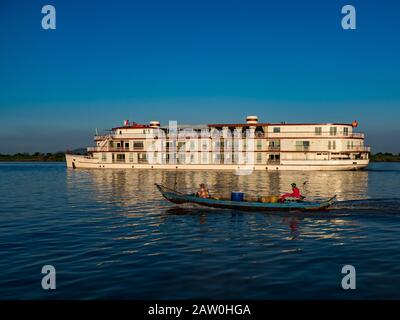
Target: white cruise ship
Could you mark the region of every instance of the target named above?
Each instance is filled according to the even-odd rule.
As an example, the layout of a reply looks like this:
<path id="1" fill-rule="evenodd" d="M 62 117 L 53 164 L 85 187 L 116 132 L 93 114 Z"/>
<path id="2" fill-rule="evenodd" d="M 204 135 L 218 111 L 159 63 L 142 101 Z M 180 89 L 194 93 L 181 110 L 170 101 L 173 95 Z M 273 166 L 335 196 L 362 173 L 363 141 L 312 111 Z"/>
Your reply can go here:
<path id="1" fill-rule="evenodd" d="M 67 166 L 71 168 L 87 168 L 108 169 L 113 168 L 130 169 L 217 170 L 253 171 L 253 170 L 357 170 L 368 167 L 370 148 L 364 145 L 364 134 L 353 130 L 359 126 L 356 121 L 350 124 L 330 123 L 309 124 L 269 123 L 260 123 L 257 116 L 248 116 L 245 123 L 231 124 L 213 124 L 194 126 L 183 126 L 171 121 L 168 126 L 162 127 L 158 121 L 152 121 L 148 124 L 132 123 L 126 120 L 123 126 L 113 128 L 108 134 L 95 136 L 95 146 L 87 148 L 88 156 L 66 154 Z"/>

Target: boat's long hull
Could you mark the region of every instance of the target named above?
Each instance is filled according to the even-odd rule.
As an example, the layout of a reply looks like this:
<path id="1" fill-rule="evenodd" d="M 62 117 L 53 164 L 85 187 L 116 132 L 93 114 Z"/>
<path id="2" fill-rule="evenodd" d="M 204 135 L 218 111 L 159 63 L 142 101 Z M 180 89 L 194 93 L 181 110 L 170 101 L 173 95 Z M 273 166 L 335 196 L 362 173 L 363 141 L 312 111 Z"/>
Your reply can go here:
<path id="1" fill-rule="evenodd" d="M 161 185 L 156 184 L 157 188 L 166 199 L 171 202 L 177 204 L 181 204 L 190 203 L 206 207 L 229 209 L 233 209 L 245 211 L 300 211 L 307 211 L 324 210 L 331 206 L 334 202 L 336 197 L 332 197 L 332 198 L 322 202 L 295 202 L 273 203 L 249 202 L 241 201 L 243 202 L 200 198 L 189 195 L 180 194 Z"/>
<path id="2" fill-rule="evenodd" d="M 97 169 L 143 169 L 182 170 L 223 170 L 238 171 L 244 174 L 254 171 L 278 171 L 338 171 L 361 170 L 367 167 L 369 163 L 369 160 L 308 160 L 304 161 L 292 160 L 283 161 L 283 159 L 280 164 L 271 164 L 259 165 L 261 164 L 247 165 L 219 164 L 161 164 L 138 164 L 126 162 L 102 163 L 98 159 L 82 156 L 66 154 L 66 159 L 67 167 L 72 168 Z"/>

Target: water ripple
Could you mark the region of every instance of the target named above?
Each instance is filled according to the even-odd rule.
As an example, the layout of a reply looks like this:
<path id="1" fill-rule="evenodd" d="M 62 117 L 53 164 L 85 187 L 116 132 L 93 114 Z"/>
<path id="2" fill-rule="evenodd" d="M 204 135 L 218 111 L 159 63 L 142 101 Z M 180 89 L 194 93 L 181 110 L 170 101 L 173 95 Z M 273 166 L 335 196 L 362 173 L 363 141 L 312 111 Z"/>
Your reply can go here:
<path id="1" fill-rule="evenodd" d="M 67 170 L 64 164 L 0 164 L 0 275 L 0 298 L 23 299 L 104 298 L 159 299 L 222 298 L 230 299 L 327 298 L 400 298 L 398 290 L 400 283 L 400 253 L 398 249 L 400 229 L 399 165 L 376 164 L 367 171 L 355 172 L 260 172 L 251 176 L 235 176 L 228 172 L 207 172 L 195 171 L 181 172 L 142 170 Z M 232 210 L 222 210 L 175 206 L 165 201 L 154 187 L 154 183 L 163 183 L 173 186 L 175 182 L 181 191 L 195 191 L 199 183 L 206 181 L 213 193 L 227 194 L 232 188 L 252 194 L 275 194 L 288 189 L 293 181 L 303 186 L 302 190 L 308 197 L 326 197 L 337 194 L 340 201 L 332 210 L 310 214 L 298 213 L 245 213 Z M 359 289 L 354 293 L 345 292 L 340 288 L 341 268 L 344 264 L 354 264 L 357 269 Z M 40 289 L 41 268 L 45 264 L 53 264 L 57 270 L 57 291 L 51 292 Z"/>

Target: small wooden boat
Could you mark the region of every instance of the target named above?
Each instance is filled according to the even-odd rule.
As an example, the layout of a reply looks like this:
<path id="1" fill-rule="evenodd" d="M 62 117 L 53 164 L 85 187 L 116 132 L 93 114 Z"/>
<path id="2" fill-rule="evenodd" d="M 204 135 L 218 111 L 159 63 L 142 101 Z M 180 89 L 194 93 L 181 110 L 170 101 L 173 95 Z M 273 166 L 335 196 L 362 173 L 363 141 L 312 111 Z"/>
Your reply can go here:
<path id="1" fill-rule="evenodd" d="M 307 211 L 324 210 L 331 206 L 336 201 L 336 196 L 319 202 L 301 201 L 293 202 L 295 201 L 288 201 L 281 203 L 267 203 L 257 202 L 241 201 L 219 200 L 211 198 L 199 198 L 192 194 L 183 194 L 177 191 L 158 184 L 155 184 L 159 191 L 160 191 L 164 198 L 173 203 L 178 204 L 193 203 L 202 206 L 216 208 L 233 209 L 247 211 L 290 211 L 294 210 L 299 211 Z"/>

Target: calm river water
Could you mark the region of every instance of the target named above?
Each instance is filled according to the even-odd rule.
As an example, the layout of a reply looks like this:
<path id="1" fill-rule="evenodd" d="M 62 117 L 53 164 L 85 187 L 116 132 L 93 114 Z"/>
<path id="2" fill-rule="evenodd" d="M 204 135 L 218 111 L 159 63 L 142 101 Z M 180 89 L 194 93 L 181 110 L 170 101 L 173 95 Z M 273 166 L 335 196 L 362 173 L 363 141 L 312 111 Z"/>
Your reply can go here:
<path id="1" fill-rule="evenodd" d="M 249 176 L 236 176 L 231 172 L 193 172 L 114 170 L 70 170 L 62 163 L 0 163 L 0 299 L 87 299 L 110 298 L 137 299 L 319 299 L 400 298 L 400 164 L 371 164 L 368 170 L 359 172 L 257 172 Z M 231 190 L 240 190 L 250 194 L 272 194 L 289 191 L 291 182 L 296 182 L 308 197 L 325 197 L 337 194 L 340 201 L 333 210 L 310 215 L 294 213 L 245 213 L 228 210 L 212 210 L 186 207 L 180 208 L 165 201 L 154 187 L 155 182 L 173 186 L 176 178 L 180 191 L 194 191 L 200 182 L 206 182 L 212 192 L 227 193 Z M 48 264 L 53 265 L 57 272 L 57 290 L 46 291 L 41 288 L 41 267 Z M 357 269 L 357 290 L 346 291 L 341 288 L 342 267 L 349 264 Z"/>

